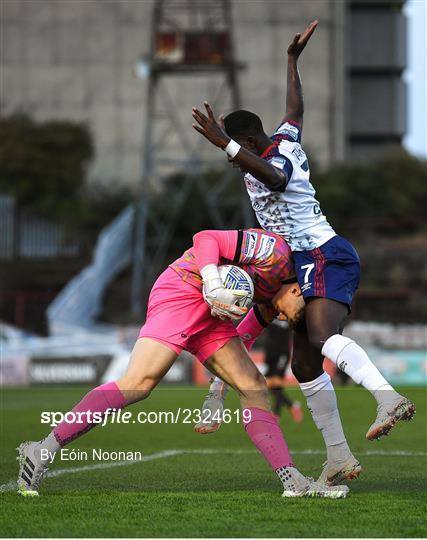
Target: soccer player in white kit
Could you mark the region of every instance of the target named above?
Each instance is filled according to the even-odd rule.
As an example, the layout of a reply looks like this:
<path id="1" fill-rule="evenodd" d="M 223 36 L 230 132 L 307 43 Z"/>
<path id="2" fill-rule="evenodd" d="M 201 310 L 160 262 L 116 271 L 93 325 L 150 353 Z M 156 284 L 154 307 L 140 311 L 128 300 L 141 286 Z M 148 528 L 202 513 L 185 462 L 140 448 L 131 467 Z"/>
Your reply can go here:
<path id="1" fill-rule="evenodd" d="M 323 214 L 311 183 L 307 157 L 301 146 L 303 111 L 302 88 L 297 66 L 298 58 L 318 25 L 314 20 L 302 35 L 297 34 L 288 48 L 286 115 L 271 138 L 265 133 L 260 118 L 252 112 L 241 110 L 233 112 L 217 122 L 210 106 L 205 101 L 206 115 L 196 108 L 192 110 L 194 121 L 193 128 L 226 153 L 230 162 L 241 169 L 252 206 L 261 226 L 284 237 L 292 249 L 298 281 L 306 302 L 305 324 L 294 327 L 296 355 L 292 363 L 292 369 L 306 398 L 315 423 L 321 431 L 328 449 L 328 461 L 322 474 L 325 481 L 332 479 L 350 458 L 351 454 L 342 431 L 333 387 L 330 378 L 323 370 L 323 358 L 327 357 L 356 382 L 371 392 L 378 403 L 376 419 L 365 436 L 372 440 L 388 434 L 398 420 L 410 420 L 415 412 L 414 404 L 396 392 L 373 364 L 364 350 L 352 340 L 342 335 L 343 324 L 350 311 L 353 295 L 359 284 L 360 262 L 356 251 L 348 241 L 337 235 Z M 297 353 L 305 349 L 313 353 L 307 356 Z"/>

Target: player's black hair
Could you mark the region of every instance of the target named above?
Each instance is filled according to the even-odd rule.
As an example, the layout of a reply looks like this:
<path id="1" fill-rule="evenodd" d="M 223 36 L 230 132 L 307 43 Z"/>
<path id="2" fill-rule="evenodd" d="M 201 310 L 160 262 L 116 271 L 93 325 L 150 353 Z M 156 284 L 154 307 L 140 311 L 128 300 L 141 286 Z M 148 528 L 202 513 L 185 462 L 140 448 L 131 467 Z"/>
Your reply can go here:
<path id="1" fill-rule="evenodd" d="M 285 279 L 282 279 L 281 282 L 283 284 L 288 284 L 297 283 L 298 281 L 296 276 L 293 276 L 293 277 Z"/>
<path id="2" fill-rule="evenodd" d="M 256 136 L 264 133 L 262 122 L 258 116 L 250 111 L 242 110 L 238 110 L 231 113 L 224 118 L 224 124 L 226 133 L 231 137 L 239 137 Z"/>

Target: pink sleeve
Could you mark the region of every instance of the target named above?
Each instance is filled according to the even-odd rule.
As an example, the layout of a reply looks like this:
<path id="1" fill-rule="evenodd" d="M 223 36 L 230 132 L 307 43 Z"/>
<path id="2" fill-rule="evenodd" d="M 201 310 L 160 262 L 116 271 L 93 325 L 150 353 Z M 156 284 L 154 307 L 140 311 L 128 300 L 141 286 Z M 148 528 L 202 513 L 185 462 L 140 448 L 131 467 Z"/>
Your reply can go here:
<path id="1" fill-rule="evenodd" d="M 218 265 L 221 257 L 233 261 L 235 256 L 238 240 L 238 230 L 227 231 L 213 230 L 207 230 L 196 233 L 193 237 L 193 241 L 194 253 L 197 265 L 200 270 L 209 264 L 213 264 Z"/>
<path id="2" fill-rule="evenodd" d="M 256 305 L 249 311 L 249 312 L 245 317 L 239 324 L 236 329 L 247 350 L 250 351 L 254 343 L 259 336 L 263 331 L 267 325 L 262 319 L 260 315 Z"/>

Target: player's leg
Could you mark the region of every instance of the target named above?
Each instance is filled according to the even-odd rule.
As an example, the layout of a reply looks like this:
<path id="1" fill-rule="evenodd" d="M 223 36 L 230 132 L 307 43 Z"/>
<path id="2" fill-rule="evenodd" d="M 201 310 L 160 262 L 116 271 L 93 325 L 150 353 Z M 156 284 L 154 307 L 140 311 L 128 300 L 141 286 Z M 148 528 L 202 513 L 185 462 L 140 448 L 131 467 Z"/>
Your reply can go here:
<path id="1" fill-rule="evenodd" d="M 300 402 L 292 400 L 285 391 L 284 386 L 284 374 L 289 357 L 285 359 L 283 355 L 272 357 L 271 355 L 266 358 L 266 362 L 268 369 L 265 375 L 270 394 L 273 401 L 272 408 L 273 412 L 276 416 L 280 417 L 282 407 L 286 407 L 290 412 L 292 417 L 295 422 L 300 423 L 303 419 L 303 414 Z"/>
<path id="2" fill-rule="evenodd" d="M 294 337 L 292 363 L 292 370 L 299 383 L 302 392 L 306 398 L 308 408 L 311 413 L 314 423 L 321 433 L 325 443 L 327 454 L 327 459 L 319 481 L 325 482 L 332 485 L 347 480 L 351 480 L 358 477 L 362 469 L 359 463 L 352 454 L 347 442 L 340 419 L 335 392 L 330 376 L 323 369 L 323 357 L 320 352 L 309 343 L 304 322 L 294 326 Z"/>
<path id="3" fill-rule="evenodd" d="M 194 427 L 195 431 L 202 434 L 207 434 L 212 433 L 218 430 L 222 423 L 224 405 L 224 401 L 228 391 L 228 385 L 220 378 L 216 376 L 210 383 L 209 391 L 204 401 L 201 409 L 202 413 L 202 418 Z M 256 339 L 262 332 L 265 328 L 265 324 L 261 323 L 254 308 L 253 307 L 236 328 L 236 332 L 241 339 L 248 352 Z M 208 344 L 208 350 L 203 354 L 203 358 L 198 358 L 203 362 L 221 347 L 214 346 L 213 350 Z M 220 334 L 215 337 L 219 338 L 222 344 L 226 343 L 231 336 L 226 339 Z M 195 345 L 195 350 L 200 349 L 200 343 Z M 218 332 L 218 328 L 214 328 L 214 333 Z M 262 313 L 259 314 L 262 318 Z"/>
<path id="4" fill-rule="evenodd" d="M 289 397 L 284 388 L 284 380 L 285 372 L 290 360 L 290 356 L 291 334 L 286 323 L 276 320 L 266 330 L 265 362 L 267 369 L 265 375 L 268 387 L 273 400 L 272 410 L 275 415 L 280 416 L 282 407 L 288 408 L 294 421 L 300 423 L 303 419 L 303 414 L 301 405 L 298 401 L 294 401 Z"/>
<path id="5" fill-rule="evenodd" d="M 280 364 L 284 364 L 284 355 L 288 353 L 288 330 L 278 326 L 273 322 L 264 332 L 265 338 L 265 362 L 267 369 L 265 373 L 268 388 L 273 401 L 272 406 L 273 413 L 279 417 L 283 406 L 290 408 L 292 407 L 292 401 L 284 394 L 282 386 L 283 374 Z"/>
<path id="6" fill-rule="evenodd" d="M 129 365 L 124 375 L 117 381 L 117 385 L 126 399 L 128 403 L 133 403 L 147 398 L 151 392 L 163 378 L 171 367 L 176 359 L 179 351 L 173 349 L 168 345 L 159 342 L 153 339 L 143 337 L 137 340 L 133 349 Z"/>
<path id="7" fill-rule="evenodd" d="M 386 435 L 398 420 L 410 420 L 415 412 L 414 404 L 397 392 L 387 381 L 372 362 L 366 352 L 350 338 L 341 335 L 343 323 L 346 317 L 347 305 L 328 298 L 313 298 L 308 301 L 306 309 L 306 319 L 309 341 L 323 356 L 328 358 L 357 383 L 361 385 L 372 393 L 378 404 L 377 417 L 365 436 L 371 440 Z"/>
<path id="8" fill-rule="evenodd" d="M 201 418 L 194 426 L 194 431 L 201 434 L 209 434 L 218 431 L 223 422 L 224 401 L 230 387 L 215 374 L 215 377 L 212 377 L 209 382 L 210 384 L 208 392 L 203 402 L 201 409 Z M 212 368 L 211 371 L 213 373 Z"/>
<path id="9" fill-rule="evenodd" d="M 414 404 L 396 392 L 373 364 L 364 350 L 350 338 L 342 336 L 342 328 L 352 302 L 353 295 L 358 286 L 360 277 L 360 263 L 358 255 L 351 244 L 340 236 L 335 236 L 319 248 L 310 251 L 294 252 L 295 266 L 302 292 L 306 301 L 306 321 L 309 341 L 323 356 L 328 358 L 357 383 L 363 386 L 372 393 L 378 403 L 377 418 L 366 434 L 368 439 L 374 439 L 387 434 L 397 420 L 411 419 L 415 411 Z M 318 368 L 320 372 L 320 362 Z"/>
<path id="10" fill-rule="evenodd" d="M 300 402 L 292 400 L 288 395 L 283 386 L 283 382 L 279 383 L 273 382 L 266 377 L 268 388 L 273 401 L 272 408 L 273 413 L 278 417 L 280 417 L 282 408 L 286 407 L 289 411 L 294 422 L 299 423 L 303 422 L 304 414 Z"/>
<path id="11" fill-rule="evenodd" d="M 203 418 L 194 427 L 195 431 L 202 434 L 212 433 L 218 430 L 222 422 L 223 406 L 228 387 L 215 371 L 212 365 L 210 369 L 216 376 L 211 382 L 209 391 L 202 406 Z M 254 341 L 252 338 L 253 333 L 258 333 L 264 328 L 259 328 L 260 324 L 252 310 L 239 325 L 237 331 L 244 339 L 243 343 L 248 351 Z M 278 349 L 284 346 L 276 340 L 268 339 L 269 347 L 266 357 L 268 368 L 268 372 L 272 372 L 272 364 L 276 368 L 280 354 Z M 277 416 L 280 412 L 280 408 L 284 400 L 282 399 L 281 388 L 279 388 L 280 395 L 278 397 L 279 404 L 275 403 L 277 410 L 273 410 Z M 271 332 L 278 331 L 277 327 L 272 330 L 268 326 L 268 338 L 272 337 Z M 271 340 L 276 342 L 271 346 Z M 284 331 L 280 329 L 280 335 Z M 293 404 L 289 402 L 289 407 Z"/>
<path id="12" fill-rule="evenodd" d="M 130 404 L 147 398 L 172 365 L 177 357 L 177 352 L 169 347 L 163 344 L 148 338 L 141 338 L 135 344 L 127 371 L 123 377 L 116 381 L 100 385 L 89 392 L 74 407 L 67 416 L 67 420 L 60 423 L 43 440 L 36 442 L 25 442 L 18 447 L 20 466 L 18 481 L 18 492 L 23 495 L 30 496 L 38 495 L 39 484 L 47 470 L 47 465 L 52 462 L 56 454 L 62 447 L 86 433 L 100 423 L 93 421 L 93 413 L 98 413 L 102 417 L 114 410 L 119 410 Z"/>
<path id="13" fill-rule="evenodd" d="M 244 346 L 239 338 L 232 338 L 206 361 L 205 365 L 239 393 L 242 410 L 242 417 L 245 429 L 252 442 L 263 455 L 272 468 L 278 475 L 284 487 L 284 496 L 292 497 L 299 496 L 322 496 L 336 498 L 345 497 L 348 490 L 345 486 L 327 487 L 311 482 L 294 467 L 291 456 L 276 417 L 271 413 L 268 397 L 268 391 L 265 379 L 250 358 Z"/>
<path id="14" fill-rule="evenodd" d="M 276 416 L 280 417 L 282 407 L 285 407 L 291 409 L 293 403 L 291 399 L 284 393 L 282 385 L 277 383 L 275 378 L 272 380 L 266 377 L 268 388 L 273 401 L 272 406 L 272 411 Z"/>

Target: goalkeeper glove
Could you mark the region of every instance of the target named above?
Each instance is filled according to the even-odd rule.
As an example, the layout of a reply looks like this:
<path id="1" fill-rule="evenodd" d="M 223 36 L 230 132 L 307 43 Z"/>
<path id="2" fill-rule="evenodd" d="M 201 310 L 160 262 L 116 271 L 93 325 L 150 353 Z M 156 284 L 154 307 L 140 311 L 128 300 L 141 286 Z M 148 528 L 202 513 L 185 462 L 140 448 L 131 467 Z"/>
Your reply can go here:
<path id="1" fill-rule="evenodd" d="M 241 318 L 248 312 L 248 308 L 238 306 L 237 303 L 250 295 L 248 291 L 226 289 L 219 275 L 218 267 L 213 264 L 208 264 L 200 271 L 203 281 L 205 301 L 211 306 L 211 315 L 217 316 L 223 320 L 230 319 L 237 320 Z"/>

